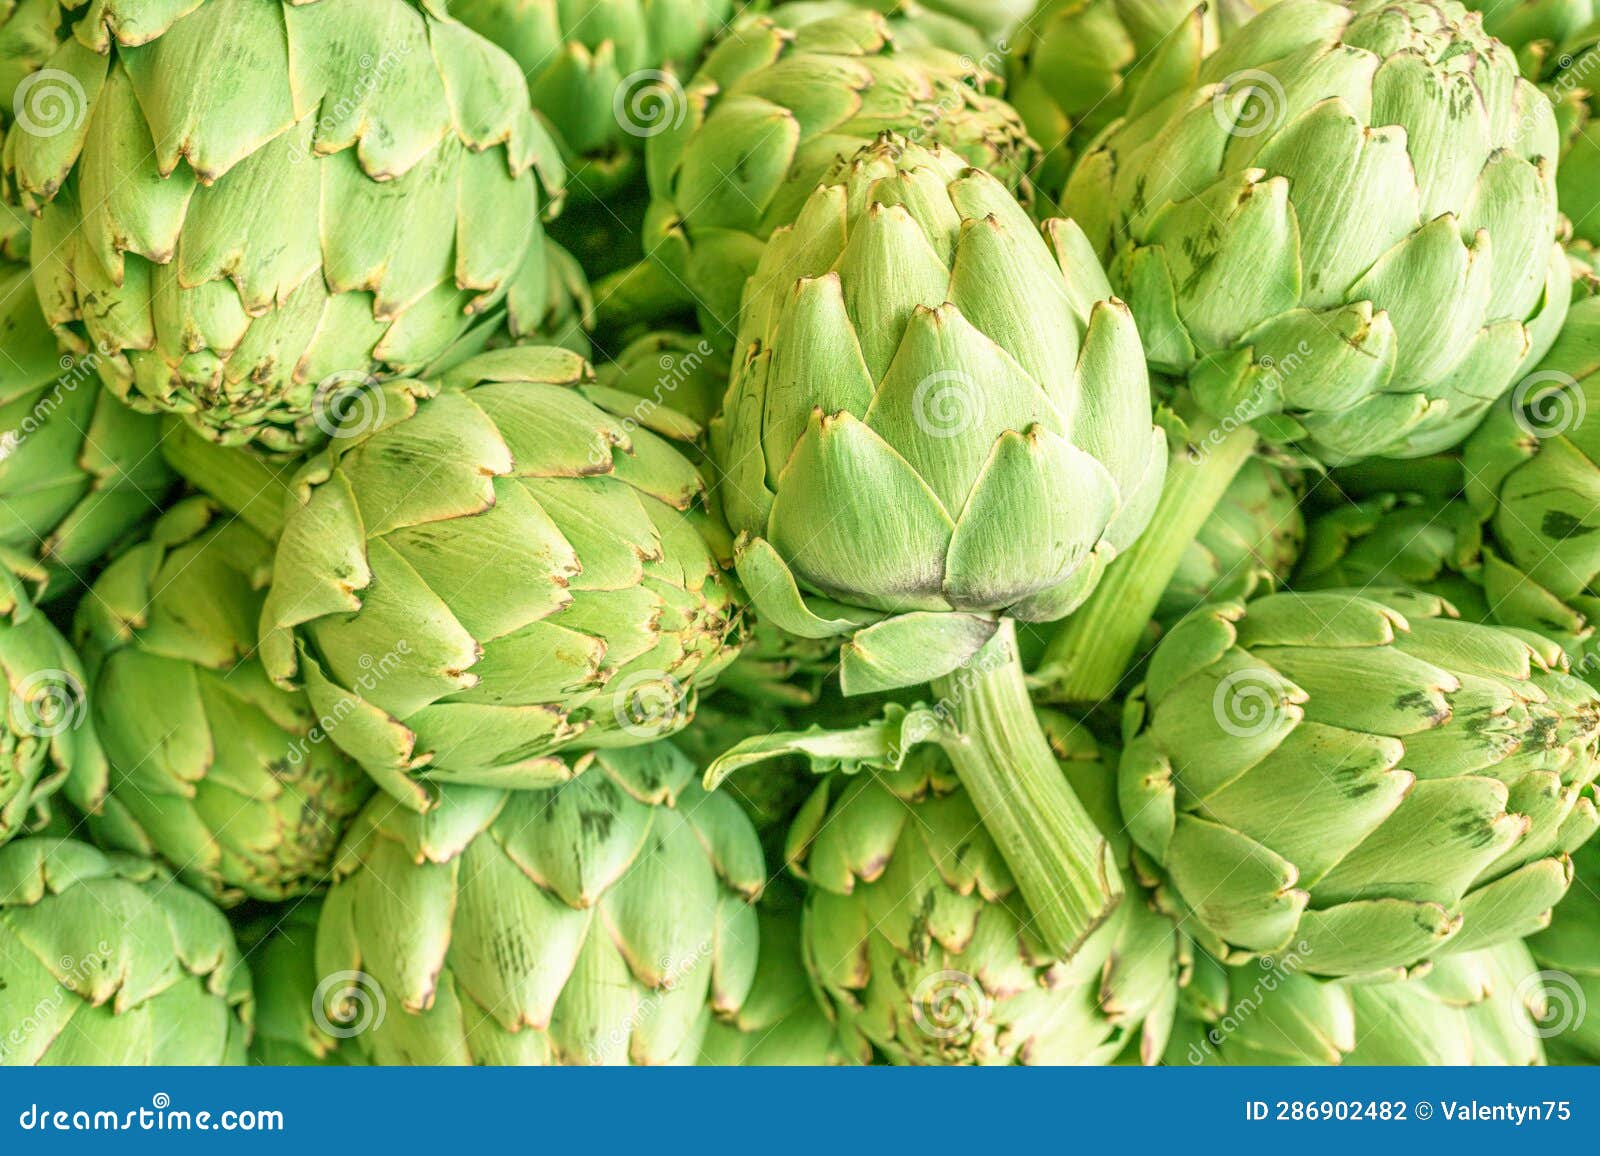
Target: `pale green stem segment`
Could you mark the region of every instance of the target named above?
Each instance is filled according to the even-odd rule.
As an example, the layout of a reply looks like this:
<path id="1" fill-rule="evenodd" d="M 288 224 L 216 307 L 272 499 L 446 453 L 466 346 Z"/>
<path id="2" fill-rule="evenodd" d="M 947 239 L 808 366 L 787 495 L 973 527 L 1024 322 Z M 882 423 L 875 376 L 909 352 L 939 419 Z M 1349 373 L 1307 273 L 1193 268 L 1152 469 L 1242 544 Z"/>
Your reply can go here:
<path id="1" fill-rule="evenodd" d="M 949 726 L 941 743 L 1013 875 L 1034 919 L 1030 928 L 1057 957 L 1068 959 L 1112 912 L 1123 895 L 1113 849 L 1072 790 L 1039 725 L 1029 697 L 1017 651 L 1013 624 L 1008 619 L 969 663 L 932 684 L 939 710 Z"/>
<path id="2" fill-rule="evenodd" d="M 1115 699 L 1160 598 L 1172 580 L 1186 547 L 1192 542 L 1259 441 L 1255 431 L 1245 422 L 1228 431 L 1208 416 L 1189 421 L 1187 439 L 1172 454 L 1161 497 L 1149 525 L 1131 548 L 1114 559 L 1089 599 L 1066 619 L 1049 643 L 1039 670 L 1048 678 L 1044 699 L 1085 709 Z"/>

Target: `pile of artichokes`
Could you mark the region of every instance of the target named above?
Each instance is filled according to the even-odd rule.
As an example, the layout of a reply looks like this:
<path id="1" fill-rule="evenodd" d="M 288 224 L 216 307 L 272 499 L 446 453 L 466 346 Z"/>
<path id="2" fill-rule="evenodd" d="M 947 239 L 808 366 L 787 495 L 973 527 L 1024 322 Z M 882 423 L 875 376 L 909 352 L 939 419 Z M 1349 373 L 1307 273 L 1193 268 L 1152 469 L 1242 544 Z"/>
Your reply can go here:
<path id="1" fill-rule="evenodd" d="M 1586 78 L 1600 63 L 1600 16 L 1590 8 L 1426 0 L 800 0 L 742 8 L 725 0 L 0 0 L 0 1064 L 409 1065 L 1529 1064 L 1600 1063 L 1600 133 Z"/>

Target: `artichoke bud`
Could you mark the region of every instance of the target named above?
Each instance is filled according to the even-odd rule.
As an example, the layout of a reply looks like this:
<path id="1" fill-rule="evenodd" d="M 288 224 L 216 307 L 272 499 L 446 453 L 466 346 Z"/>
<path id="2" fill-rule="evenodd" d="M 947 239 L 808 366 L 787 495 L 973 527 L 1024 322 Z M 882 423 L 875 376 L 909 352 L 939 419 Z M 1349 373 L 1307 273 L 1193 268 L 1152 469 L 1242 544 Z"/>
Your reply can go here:
<path id="1" fill-rule="evenodd" d="M 944 612 L 1037 619 L 1058 617 L 1086 596 L 1106 560 L 1139 534 L 1158 497 L 1166 460 L 1165 440 L 1151 425 L 1148 380 L 1134 327 L 1073 223 L 1051 221 L 1043 236 L 1000 182 L 950 153 L 887 135 L 836 167 L 809 198 L 794 225 L 775 234 L 747 288 L 740 322 L 743 351 L 710 442 L 723 474 L 719 494 L 733 530 L 750 538 L 739 569 L 759 608 L 793 632 L 796 615 L 775 604 L 785 588 L 875 616 Z M 791 575 L 782 581 L 756 571 L 775 560 Z"/>
<path id="2" fill-rule="evenodd" d="M 1567 314 L 1569 273 L 1560 249 L 1556 186 L 1557 126 L 1548 99 L 1518 73 L 1514 55 L 1454 0 L 1358 0 L 1348 5 L 1315 0 L 1286 0 L 1258 14 L 1189 71 L 1154 69 L 1151 85 L 1081 158 L 1061 199 L 1107 262 L 1113 285 L 1132 307 L 1153 370 L 1188 377 L 1198 403 L 1217 417 L 1256 421 L 1263 436 L 1292 441 L 1330 465 L 1382 454 L 1415 458 L 1458 443 L 1549 347 Z"/>
<path id="3" fill-rule="evenodd" d="M 0 1066 L 62 1065 L 149 1066 L 154 1065 L 215 1066 L 243 1064 L 253 1022 L 252 984 L 224 915 L 149 859 L 101 851 L 70 839 L 28 838 L 0 848 L 0 1019 L 9 1029 L 0 1042 Z"/>
<path id="4" fill-rule="evenodd" d="M 1035 149 L 1016 111 L 992 92 L 998 79 L 977 60 L 902 34 L 895 20 L 857 6 L 801 4 L 735 22 L 686 85 L 683 116 L 647 143 L 647 164 L 653 202 L 647 221 L 647 252 L 691 292 L 706 337 L 725 351 L 737 330 L 742 290 L 773 230 L 793 222 L 817 184 L 837 162 L 885 131 L 914 135 L 994 174 L 1008 189 L 1024 192 Z M 739 155 L 738 180 L 728 180 L 730 154 Z"/>
<path id="5" fill-rule="evenodd" d="M 1123 1055 L 1154 1064 L 1165 1048 L 1187 950 L 1171 920 L 1153 910 L 1141 895 L 1129 894 L 1070 961 L 1052 956 L 1031 933 L 1032 915 L 949 765 L 935 748 L 918 748 L 896 771 L 826 778 L 790 829 L 790 865 L 809 885 L 803 929 L 806 961 L 838 1021 L 843 1045 L 863 1063 L 875 1051 L 897 1064 L 1107 1064 Z M 1059 715 L 1042 718 L 1064 774 L 1106 831 L 1118 831 L 1111 773 L 1089 735 Z"/>
<path id="6" fill-rule="evenodd" d="M 1595 888 L 1600 879 L 1600 843 L 1590 842 L 1573 856 L 1578 880 L 1552 915 L 1550 927 L 1529 939 L 1527 944 L 1541 970 L 1542 985 L 1538 1019 L 1541 1034 L 1553 1061 L 1588 1064 L 1600 1063 L 1600 1025 L 1588 1010 L 1600 1006 L 1600 893 Z"/>
<path id="7" fill-rule="evenodd" d="M 695 780 L 695 765 L 667 743 L 594 753 L 588 771 L 551 791 L 496 791 L 451 785 L 429 815 L 419 815 L 376 798 L 351 829 L 317 929 L 317 974 L 352 978 L 343 994 L 328 988 L 330 1019 L 350 1023 L 363 1054 L 378 1064 L 659 1064 L 695 1062 L 712 1019 L 737 1017 L 756 973 L 759 934 L 754 906 L 766 876 L 756 832 L 731 798 L 705 792 Z"/>
<path id="8" fill-rule="evenodd" d="M 1231 965 L 1304 943 L 1303 970 L 1311 976 L 1340 977 L 1405 974 L 1430 960 L 1498 945 L 1540 929 L 1572 880 L 1570 854 L 1600 827 L 1594 780 L 1600 768 L 1600 695 L 1568 672 L 1560 648 L 1535 635 L 1456 619 L 1444 600 L 1422 592 L 1327 590 L 1202 608 L 1174 628 L 1151 657 L 1146 684 L 1130 700 L 1118 791 L 1133 839 L 1165 877 L 1158 892 L 1206 949 Z"/>
<path id="9" fill-rule="evenodd" d="M 173 507 L 157 522 L 148 539 L 124 552 L 107 567 L 79 608 L 75 632 L 85 656 L 94 728 L 105 749 L 109 772 L 95 784 L 76 778 L 73 801 L 89 815 L 90 829 L 101 844 L 165 859 L 189 884 L 227 905 L 247 898 L 280 900 L 308 893 L 324 884 L 345 827 L 373 790 L 369 777 L 331 741 L 305 694 L 273 685 L 256 654 L 258 624 L 271 564 L 272 544 L 241 520 L 227 519 L 208 498 L 189 498 Z"/>
<path id="10" fill-rule="evenodd" d="M 51 123 L 18 123 L 6 141 L 6 174 L 23 206 L 39 215 L 32 241 L 43 315 L 75 352 L 97 351 L 95 367 L 110 390 L 139 410 L 179 413 L 216 440 L 292 453 L 329 437 L 328 408 L 378 377 L 419 371 L 447 351 L 475 319 L 501 303 L 527 254 L 541 244 L 540 212 L 558 203 L 564 177 L 558 150 L 528 105 L 526 84 L 513 59 L 452 19 L 436 0 L 207 0 L 175 6 L 140 0 L 108 0 L 90 7 L 38 75 L 65 79 Z M 218 59 L 249 60 L 239 83 L 213 83 Z"/>
<path id="11" fill-rule="evenodd" d="M 682 419 L 597 384 L 582 358 L 554 348 L 520 347 L 480 355 L 451 370 L 438 383 L 394 382 L 372 396 L 378 403 L 304 468 L 276 555 L 274 581 L 262 611 L 262 661 L 275 680 L 301 682 L 331 739 L 408 806 L 427 809 L 435 785 L 447 782 L 520 789 L 552 786 L 576 773 L 560 756 L 566 749 L 647 744 L 684 727 L 693 715 L 700 692 L 738 652 L 739 596 L 717 564 L 699 470 L 656 430 L 680 428 Z"/>

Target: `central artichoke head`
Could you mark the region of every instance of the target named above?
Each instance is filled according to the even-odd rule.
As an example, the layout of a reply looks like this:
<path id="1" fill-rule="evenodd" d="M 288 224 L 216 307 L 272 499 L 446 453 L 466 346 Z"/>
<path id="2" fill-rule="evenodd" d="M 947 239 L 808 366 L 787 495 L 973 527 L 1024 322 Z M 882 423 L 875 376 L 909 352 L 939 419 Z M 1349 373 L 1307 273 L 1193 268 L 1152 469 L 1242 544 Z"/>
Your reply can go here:
<path id="1" fill-rule="evenodd" d="M 1166 451 L 1151 423 L 1149 385 L 1136 329 L 1075 224 L 1055 219 L 1040 231 L 1005 186 L 945 151 L 887 135 L 836 167 L 806 202 L 793 227 L 776 232 L 744 294 L 739 361 L 711 444 L 725 475 L 722 499 L 733 530 L 770 543 L 804 591 L 883 613 L 964 610 L 1038 619 L 1058 618 L 1088 594 L 1106 560 L 1141 531 L 1160 489 Z"/>

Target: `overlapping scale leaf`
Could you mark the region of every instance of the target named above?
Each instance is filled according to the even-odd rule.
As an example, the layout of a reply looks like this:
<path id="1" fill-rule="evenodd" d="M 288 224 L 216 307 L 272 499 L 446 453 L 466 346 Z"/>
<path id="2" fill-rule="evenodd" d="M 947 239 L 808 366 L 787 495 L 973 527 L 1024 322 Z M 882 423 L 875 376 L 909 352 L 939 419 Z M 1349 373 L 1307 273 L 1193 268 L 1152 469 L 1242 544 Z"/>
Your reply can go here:
<path id="1" fill-rule="evenodd" d="M 647 140 L 683 115 L 683 75 L 734 11 L 731 0 L 587 0 L 576 2 L 502 0 L 454 0 L 450 15 L 506 50 L 526 77 L 533 106 L 551 123 L 568 162 L 574 196 L 604 196 L 630 177 Z"/>
<path id="2" fill-rule="evenodd" d="M 1512 941 L 1501 946 L 1442 959 L 1422 977 L 1388 983 L 1348 984 L 1318 979 L 1303 970 L 1304 957 L 1292 949 L 1280 957 L 1229 968 L 1204 955 L 1197 960 L 1194 978 L 1180 998 L 1178 1019 L 1166 1058 L 1167 1065 L 1237 1065 L 1518 1066 L 1544 1063 L 1537 966 L 1524 943 Z"/>
<path id="3" fill-rule="evenodd" d="M 799 4 L 737 22 L 684 87 L 682 115 L 647 143 L 647 165 L 653 200 L 644 231 L 647 252 L 683 301 L 698 310 L 706 337 L 723 350 L 732 349 L 743 286 L 773 230 L 793 222 L 814 187 L 840 157 L 849 155 L 884 131 L 912 134 L 953 151 L 1016 191 L 1023 183 L 1034 153 L 1018 114 L 997 97 L 998 78 L 975 59 L 896 31 L 896 21 L 863 7 Z"/>
<path id="4" fill-rule="evenodd" d="M 731 799 L 702 792 L 692 763 L 666 743 L 587 756 L 595 764 L 570 782 L 548 791 L 495 792 L 468 787 L 447 787 L 436 810 L 421 817 L 379 796 L 358 819 L 342 852 L 337 882 L 324 903 L 317 938 L 317 971 L 359 975 L 359 986 L 337 994 L 326 1011 L 335 1023 L 359 1017 L 360 1005 L 387 1010 L 367 1017 L 356 1039 L 365 1056 L 379 1064 L 662 1064 L 695 1062 L 712 1019 L 734 1017 L 743 1004 L 756 972 L 759 934 L 753 906 L 766 877 L 755 832 Z"/>
<path id="5" fill-rule="evenodd" d="M 0 563 L 5 573 L 4 609 L 9 613 L 23 597 L 46 601 L 83 586 L 102 557 L 155 514 L 174 477 L 159 454 L 160 419 L 128 411 L 101 387 L 96 370 L 103 359 L 95 352 L 80 357 L 60 354 L 24 267 L 0 265 L 0 454 Z"/>
<path id="6" fill-rule="evenodd" d="M 262 1066 L 349 1066 L 365 1062 L 354 1037 L 359 1035 L 360 1023 L 329 1020 L 322 1000 L 336 986 L 349 994 L 353 978 L 320 976 L 315 965 L 315 933 L 321 910 L 320 901 L 307 899 L 286 907 L 274 907 L 253 914 L 240 928 L 241 943 L 252 976 L 255 1001 L 255 1029 L 249 1052 L 250 1063 Z"/>

